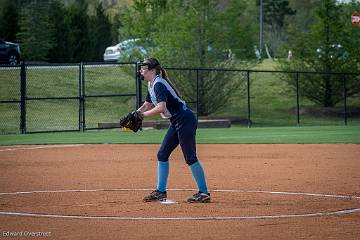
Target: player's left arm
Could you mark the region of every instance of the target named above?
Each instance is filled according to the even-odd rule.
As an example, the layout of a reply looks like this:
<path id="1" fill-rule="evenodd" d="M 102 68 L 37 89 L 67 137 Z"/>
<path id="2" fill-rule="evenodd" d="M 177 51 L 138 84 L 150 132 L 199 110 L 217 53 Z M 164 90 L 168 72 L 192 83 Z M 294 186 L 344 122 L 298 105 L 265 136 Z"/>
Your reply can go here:
<path id="1" fill-rule="evenodd" d="M 151 102 L 145 101 L 141 107 L 136 110 L 142 113 L 146 111 L 151 110 L 153 107 L 154 109 L 154 106 Z"/>
<path id="2" fill-rule="evenodd" d="M 150 94 L 151 93 L 147 92 L 147 95 L 143 104 L 143 105 L 138 108 L 137 111 L 142 113 L 149 110 L 153 108 L 154 106 L 151 100 Z"/>
<path id="3" fill-rule="evenodd" d="M 150 110 L 143 112 L 143 116 L 145 117 L 149 117 L 157 115 L 165 111 L 166 109 L 166 102 L 162 101 L 163 102 L 159 102 L 155 107 Z"/>

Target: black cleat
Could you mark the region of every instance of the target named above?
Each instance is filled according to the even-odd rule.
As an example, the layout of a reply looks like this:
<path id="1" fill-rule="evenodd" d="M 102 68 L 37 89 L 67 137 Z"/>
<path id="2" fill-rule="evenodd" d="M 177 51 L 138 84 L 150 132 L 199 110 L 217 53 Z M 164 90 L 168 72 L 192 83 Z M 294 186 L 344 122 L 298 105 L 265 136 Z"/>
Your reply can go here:
<path id="1" fill-rule="evenodd" d="M 143 200 L 144 202 L 161 201 L 166 200 L 167 196 L 166 190 L 165 192 L 162 192 L 158 190 L 154 190 L 154 191 L 149 194 L 149 195 L 144 197 Z"/>
<path id="2" fill-rule="evenodd" d="M 195 194 L 191 197 L 187 199 L 187 202 L 190 203 L 209 203 L 211 201 L 210 194 L 211 193 L 205 193 L 199 192 Z"/>

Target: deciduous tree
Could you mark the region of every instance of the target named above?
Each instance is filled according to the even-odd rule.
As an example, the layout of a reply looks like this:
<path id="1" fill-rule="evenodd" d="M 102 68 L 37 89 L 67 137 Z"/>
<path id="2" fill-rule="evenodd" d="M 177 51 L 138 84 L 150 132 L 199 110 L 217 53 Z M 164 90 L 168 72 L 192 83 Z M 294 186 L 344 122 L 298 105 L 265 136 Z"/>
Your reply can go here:
<path id="1" fill-rule="evenodd" d="M 20 19 L 19 23 L 20 29 L 16 36 L 17 40 L 21 43 L 22 54 L 24 59 L 30 61 L 46 61 L 47 59 L 49 50 L 54 46 L 54 25 L 49 21 L 49 17 L 48 13 L 50 9 L 50 5 L 48 0 L 38 0 L 36 1 L 32 1 L 29 3 L 22 6 L 20 13 Z"/>
<path id="2" fill-rule="evenodd" d="M 342 73 L 360 72 L 360 55 L 360 45 L 357 43 L 360 36 L 359 26 L 351 25 L 351 14 L 354 8 L 360 8 L 360 3 L 354 3 L 352 10 L 345 5 L 339 4 L 334 0 L 323 0 L 316 10 L 316 22 L 310 28 L 308 32 L 298 31 L 293 31 L 289 40 L 289 44 L 293 48 L 294 55 L 291 61 L 282 61 L 282 69 L 287 70 L 293 70 L 314 71 L 328 73 Z M 304 96 L 315 103 L 325 107 L 333 107 L 339 102 L 343 100 L 343 75 L 315 74 L 307 74 L 301 81 L 300 89 Z M 359 75 L 355 76 L 345 76 L 347 79 L 347 96 L 351 96 L 360 92 Z M 295 81 L 291 78 L 287 80 L 290 85 L 295 87 Z"/>

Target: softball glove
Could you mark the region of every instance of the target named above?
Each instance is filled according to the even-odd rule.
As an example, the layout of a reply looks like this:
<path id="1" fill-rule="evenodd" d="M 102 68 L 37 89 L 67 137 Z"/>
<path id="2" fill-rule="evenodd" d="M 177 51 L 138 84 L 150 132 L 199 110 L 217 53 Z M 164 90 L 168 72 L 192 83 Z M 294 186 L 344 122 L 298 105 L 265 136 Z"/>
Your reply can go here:
<path id="1" fill-rule="evenodd" d="M 120 119 L 120 127 L 122 128 L 126 128 L 130 129 L 134 132 L 136 132 L 140 129 L 141 131 L 142 123 L 144 117 L 142 113 L 137 111 L 135 111 L 129 113 Z"/>

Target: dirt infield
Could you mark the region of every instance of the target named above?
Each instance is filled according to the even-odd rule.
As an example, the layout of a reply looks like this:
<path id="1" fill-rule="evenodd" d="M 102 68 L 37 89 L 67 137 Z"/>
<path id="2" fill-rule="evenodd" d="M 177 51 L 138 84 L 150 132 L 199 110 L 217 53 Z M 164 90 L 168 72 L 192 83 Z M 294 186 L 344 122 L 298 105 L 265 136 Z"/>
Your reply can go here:
<path id="1" fill-rule="evenodd" d="M 170 169 L 168 198 L 177 202 L 173 204 L 145 203 L 141 201 L 143 196 L 156 186 L 157 170 L 156 153 L 159 145 L 70 145 L 0 146 L 0 239 L 159 239 L 355 239 L 360 239 L 360 145 L 353 144 L 315 145 L 244 145 L 240 144 L 226 145 L 216 145 L 208 144 L 198 145 L 198 156 L 205 170 L 209 187 L 212 195 L 212 204 L 188 204 L 183 201 L 195 192 L 196 187 L 190 170 L 185 163 L 179 150 L 175 151 L 170 162 Z"/>

